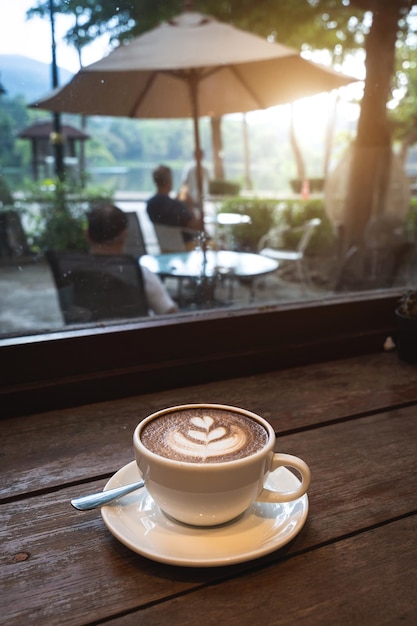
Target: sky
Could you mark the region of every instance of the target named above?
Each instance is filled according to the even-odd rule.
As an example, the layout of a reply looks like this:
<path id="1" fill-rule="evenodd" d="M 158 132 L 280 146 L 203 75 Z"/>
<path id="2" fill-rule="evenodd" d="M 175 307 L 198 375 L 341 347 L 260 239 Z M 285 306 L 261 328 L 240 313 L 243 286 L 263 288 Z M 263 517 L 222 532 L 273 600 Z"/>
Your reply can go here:
<path id="1" fill-rule="evenodd" d="M 37 5 L 36 0 L 0 0 L 0 54 L 20 54 L 47 63 L 51 63 L 51 29 L 49 20 L 45 18 L 34 18 L 26 21 L 25 14 L 28 9 Z M 57 65 L 75 73 L 79 70 L 78 56 L 74 49 L 65 45 L 61 39 L 73 22 L 73 18 L 57 14 L 55 18 L 55 33 Z M 98 60 L 108 53 L 109 49 L 106 38 L 101 38 L 83 50 L 83 64 L 88 65 Z"/>

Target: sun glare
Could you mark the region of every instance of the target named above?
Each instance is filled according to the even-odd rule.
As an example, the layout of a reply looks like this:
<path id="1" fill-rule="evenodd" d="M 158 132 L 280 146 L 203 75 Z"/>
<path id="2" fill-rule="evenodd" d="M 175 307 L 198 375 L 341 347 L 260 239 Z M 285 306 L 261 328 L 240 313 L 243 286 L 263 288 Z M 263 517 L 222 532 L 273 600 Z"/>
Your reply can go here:
<path id="1" fill-rule="evenodd" d="M 312 97 L 306 98 L 296 101 L 293 105 L 294 124 L 297 135 L 306 139 L 313 138 L 319 136 L 323 136 L 329 121 L 333 115 L 336 102 L 336 95 L 331 93 L 323 93 Z"/>
<path id="2" fill-rule="evenodd" d="M 361 96 L 362 86 L 358 87 L 356 83 L 353 91 L 354 84 L 329 93 L 322 93 L 295 101 L 292 105 L 288 104 L 257 111 L 247 113 L 246 117 L 249 124 L 268 123 L 272 125 L 281 124 L 289 126 L 292 114 L 296 136 L 303 142 L 310 143 L 323 140 L 329 123 L 336 116 L 339 126 L 350 125 L 358 120 L 359 108 L 358 102 Z"/>

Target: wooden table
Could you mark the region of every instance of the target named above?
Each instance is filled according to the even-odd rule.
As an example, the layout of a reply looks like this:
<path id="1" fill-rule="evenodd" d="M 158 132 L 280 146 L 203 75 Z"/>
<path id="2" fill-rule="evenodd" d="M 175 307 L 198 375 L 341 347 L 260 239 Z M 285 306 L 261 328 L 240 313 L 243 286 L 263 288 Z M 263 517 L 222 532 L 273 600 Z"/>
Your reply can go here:
<path id="1" fill-rule="evenodd" d="M 417 367 L 399 361 L 396 353 L 380 353 L 139 396 L 0 421 L 2 447 L 1 466 L 1 582 L 0 621 L 8 626 L 68 624 L 157 625 L 269 625 L 413 625 L 417 623 Z M 277 432 L 280 450 L 303 457 L 312 469 L 307 523 L 288 545 L 259 559 L 227 567 L 201 568 L 178 567 L 154 562 L 126 548 L 106 529 L 99 511 L 78 512 L 69 505 L 71 497 L 101 489 L 112 474 L 133 459 L 132 434 L 135 424 L 152 411 L 173 404 L 204 401 L 229 403 L 256 411 L 270 421 Z"/>

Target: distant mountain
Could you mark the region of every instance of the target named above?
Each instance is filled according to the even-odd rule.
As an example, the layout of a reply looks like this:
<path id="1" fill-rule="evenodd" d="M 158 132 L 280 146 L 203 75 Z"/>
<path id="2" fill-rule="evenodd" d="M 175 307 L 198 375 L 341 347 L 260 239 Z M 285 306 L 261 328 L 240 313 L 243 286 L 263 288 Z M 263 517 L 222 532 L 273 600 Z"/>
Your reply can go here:
<path id="1" fill-rule="evenodd" d="M 0 82 L 6 91 L 6 95 L 10 97 L 14 97 L 18 95 L 23 95 L 28 103 L 45 94 L 52 89 L 51 65 L 40 62 L 31 58 L 19 55 L 0 55 Z M 73 74 L 66 69 L 58 68 L 58 73 L 59 83 L 63 85 L 70 80 Z"/>

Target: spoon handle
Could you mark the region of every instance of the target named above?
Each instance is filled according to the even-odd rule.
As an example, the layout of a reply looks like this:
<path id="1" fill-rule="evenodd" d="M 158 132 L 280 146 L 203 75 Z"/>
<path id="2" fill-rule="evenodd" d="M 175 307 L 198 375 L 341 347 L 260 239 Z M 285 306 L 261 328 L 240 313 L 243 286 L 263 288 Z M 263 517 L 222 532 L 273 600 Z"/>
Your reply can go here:
<path id="1" fill-rule="evenodd" d="M 141 481 L 120 487 L 76 498 L 71 500 L 72 506 L 78 510 L 84 511 L 94 509 L 109 503 L 120 497 L 128 494 L 144 486 L 144 482 L 142 479 Z"/>

